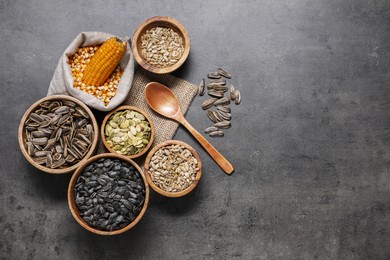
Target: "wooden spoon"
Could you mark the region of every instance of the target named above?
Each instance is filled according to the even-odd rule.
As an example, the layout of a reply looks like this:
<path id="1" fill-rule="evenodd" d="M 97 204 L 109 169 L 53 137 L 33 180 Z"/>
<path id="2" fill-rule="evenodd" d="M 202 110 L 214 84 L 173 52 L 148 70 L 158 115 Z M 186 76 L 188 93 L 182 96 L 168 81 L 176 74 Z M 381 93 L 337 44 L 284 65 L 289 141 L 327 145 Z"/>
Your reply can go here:
<path id="1" fill-rule="evenodd" d="M 184 117 L 180 109 L 179 103 L 174 93 L 170 89 L 163 85 L 159 83 L 155 82 L 149 82 L 145 88 L 144 92 L 147 102 L 152 109 L 156 112 L 166 117 L 174 120 L 182 124 L 198 141 L 216 162 L 227 174 L 231 174 L 234 170 L 232 164 L 209 143 L 196 129 L 192 127 Z"/>

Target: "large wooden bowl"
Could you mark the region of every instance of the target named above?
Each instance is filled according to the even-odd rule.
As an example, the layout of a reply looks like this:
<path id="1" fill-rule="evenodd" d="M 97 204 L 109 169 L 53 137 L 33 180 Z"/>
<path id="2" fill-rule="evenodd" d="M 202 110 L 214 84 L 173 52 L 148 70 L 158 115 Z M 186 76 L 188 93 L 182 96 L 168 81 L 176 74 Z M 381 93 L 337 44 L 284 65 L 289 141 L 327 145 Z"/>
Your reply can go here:
<path id="1" fill-rule="evenodd" d="M 152 149 L 148 154 L 145 161 L 144 168 L 144 173 L 149 184 L 153 190 L 162 195 L 168 197 L 181 197 L 186 195 L 190 193 L 196 186 L 200 180 L 202 173 L 202 164 L 200 158 L 198 154 L 191 146 L 184 142 L 176 140 L 169 140 L 159 144 Z M 170 145 L 181 145 L 188 149 L 197 160 L 198 162 L 199 171 L 197 173 L 194 181 L 186 189 L 179 192 L 169 192 L 164 190 L 160 188 L 153 182 L 149 173 L 149 164 L 151 159 L 156 152 L 161 148 Z"/>
<path id="2" fill-rule="evenodd" d="M 91 156 L 95 153 L 98 141 L 98 134 L 99 130 L 97 122 L 91 110 L 83 103 L 76 98 L 64 95 L 51 95 L 53 96 L 48 96 L 39 100 L 32 105 L 30 107 L 25 113 L 21 120 L 18 130 L 18 139 L 20 148 L 24 156 L 31 165 L 40 170 L 52 174 L 64 174 L 72 172 L 75 170 Z M 90 118 L 94 131 L 92 143 L 90 149 L 83 159 L 74 165 L 61 168 L 53 169 L 36 163 L 28 153 L 25 146 L 26 142 L 26 138 L 25 123 L 31 113 L 38 109 L 39 104 L 46 101 L 54 101 L 56 100 L 66 100 L 71 101 L 75 103 L 80 107 L 84 109 L 88 114 Z"/>
<path id="3" fill-rule="evenodd" d="M 146 120 L 149 122 L 151 130 L 149 143 L 145 148 L 138 153 L 133 155 L 123 155 L 131 159 L 139 157 L 146 153 L 151 146 L 154 140 L 154 125 L 152 121 L 148 115 L 144 111 L 139 108 L 132 106 L 124 105 L 126 106 L 121 106 L 116 108 L 106 115 L 101 126 L 101 138 L 103 143 L 107 150 L 111 152 L 112 153 L 118 153 L 108 145 L 106 140 L 105 133 L 105 127 L 109 118 L 114 114 L 119 111 L 126 110 L 132 110 L 136 111 L 145 116 Z"/>
<path id="4" fill-rule="evenodd" d="M 76 171 L 73 175 L 70 181 L 68 188 L 68 204 L 71 212 L 76 221 L 84 228 L 89 231 L 96 234 L 103 235 L 116 235 L 124 232 L 129 230 L 135 226 L 142 218 L 145 213 L 149 203 L 149 187 L 144 174 L 139 166 L 135 162 L 128 158 L 122 155 L 110 153 L 104 153 L 92 157 L 83 163 Z M 79 210 L 75 201 L 75 197 L 74 190 L 78 178 L 83 172 L 85 167 L 98 160 L 104 158 L 119 159 L 125 161 L 133 165 L 140 174 L 143 180 L 145 188 L 145 199 L 144 204 L 138 216 L 128 225 L 120 229 L 112 231 L 104 231 L 90 226 L 80 215 Z"/>
<path id="5" fill-rule="evenodd" d="M 170 73 L 174 71 L 180 67 L 185 61 L 189 55 L 190 47 L 190 39 L 187 31 L 183 25 L 178 21 L 170 17 L 164 16 L 156 16 L 146 20 L 138 27 L 133 36 L 132 41 L 132 50 L 135 58 L 138 63 L 145 69 L 153 73 L 159 74 L 163 74 Z M 161 68 L 152 65 L 147 62 L 142 55 L 141 48 L 141 38 L 147 30 L 149 30 L 154 27 L 165 27 L 173 29 L 183 40 L 184 50 L 183 54 L 177 63 L 173 64 L 172 66 Z"/>

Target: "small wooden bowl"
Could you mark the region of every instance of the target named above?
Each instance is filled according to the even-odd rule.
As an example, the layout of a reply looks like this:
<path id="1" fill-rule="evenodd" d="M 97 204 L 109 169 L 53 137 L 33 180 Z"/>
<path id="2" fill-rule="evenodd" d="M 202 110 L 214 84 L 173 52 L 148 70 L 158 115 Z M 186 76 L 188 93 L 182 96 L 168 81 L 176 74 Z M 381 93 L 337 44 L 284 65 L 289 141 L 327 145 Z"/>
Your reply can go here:
<path id="1" fill-rule="evenodd" d="M 108 146 L 105 136 L 105 127 L 109 118 L 114 114 L 119 111 L 126 110 L 133 110 L 138 112 L 145 116 L 150 125 L 151 130 L 150 139 L 148 145 L 142 150 L 138 154 L 130 155 L 123 155 L 131 159 L 139 157 L 146 153 L 151 146 L 154 140 L 154 126 L 152 121 L 148 115 L 142 110 L 136 107 L 132 106 L 124 105 L 126 106 L 122 106 L 118 107 L 110 112 L 110 113 L 106 115 L 101 126 L 101 138 L 103 143 L 107 150 L 108 150 L 112 153 L 117 153 L 116 150 L 115 150 Z"/>
<path id="2" fill-rule="evenodd" d="M 97 147 L 98 139 L 98 134 L 99 130 L 97 122 L 91 110 L 83 103 L 77 99 L 73 97 L 65 95 L 51 95 L 53 96 L 48 96 L 39 100 L 32 105 L 30 107 L 25 113 L 21 120 L 18 130 L 18 139 L 20 148 L 24 156 L 30 164 L 39 170 L 52 174 L 64 174 L 72 172 L 75 170 L 91 156 L 93 155 Z M 34 161 L 27 151 L 25 146 L 26 140 L 26 133 L 24 124 L 32 112 L 38 109 L 39 104 L 46 101 L 54 101 L 57 100 L 59 101 L 64 100 L 72 101 L 85 110 L 88 114 L 90 118 L 94 131 L 92 143 L 90 149 L 83 159 L 77 163 L 69 167 L 65 167 L 56 169 L 49 168 L 45 166 L 40 165 Z"/>
<path id="3" fill-rule="evenodd" d="M 73 216 L 80 225 L 87 230 L 93 233 L 100 235 L 116 235 L 124 232 L 129 230 L 135 226 L 142 218 L 145 213 L 148 206 L 149 200 L 149 187 L 144 174 L 139 166 L 135 162 L 128 158 L 122 155 L 109 153 L 104 153 L 92 157 L 86 161 L 76 170 L 71 179 L 68 188 L 68 204 L 71 212 Z M 136 218 L 127 226 L 117 230 L 111 231 L 105 231 L 95 228 L 91 227 L 80 215 L 79 210 L 75 201 L 75 197 L 74 190 L 78 178 L 83 172 L 85 167 L 98 160 L 102 158 L 106 158 L 119 159 L 127 162 L 134 166 L 141 176 L 143 180 L 145 188 L 145 199 L 144 204 L 140 212 Z"/>
<path id="4" fill-rule="evenodd" d="M 159 74 L 163 74 L 170 73 L 174 71 L 180 67 L 185 61 L 189 55 L 190 47 L 190 39 L 187 31 L 183 25 L 178 21 L 170 17 L 164 16 L 156 16 L 146 20 L 138 27 L 133 36 L 132 41 L 132 50 L 135 58 L 138 63 L 145 69 L 153 73 Z M 142 55 L 141 46 L 141 38 L 147 30 L 149 30 L 154 27 L 165 27 L 173 29 L 183 40 L 184 50 L 183 54 L 177 63 L 176 63 L 171 66 L 162 68 L 156 67 L 150 64 L 146 61 Z"/>
<path id="5" fill-rule="evenodd" d="M 153 190 L 162 195 L 168 197 L 175 197 L 173 198 L 181 197 L 188 194 L 195 188 L 199 181 L 201 177 L 202 173 L 202 164 L 200 158 L 198 154 L 191 146 L 184 142 L 176 140 L 168 140 L 161 143 L 154 147 L 149 153 L 146 158 L 144 166 L 144 173 L 149 184 Z M 152 180 L 149 173 L 148 174 L 150 160 L 157 151 L 161 148 L 169 145 L 181 145 L 188 149 L 197 160 L 198 162 L 199 171 L 197 173 L 195 179 L 190 186 L 183 190 L 179 192 L 169 192 L 162 189 L 157 186 Z"/>

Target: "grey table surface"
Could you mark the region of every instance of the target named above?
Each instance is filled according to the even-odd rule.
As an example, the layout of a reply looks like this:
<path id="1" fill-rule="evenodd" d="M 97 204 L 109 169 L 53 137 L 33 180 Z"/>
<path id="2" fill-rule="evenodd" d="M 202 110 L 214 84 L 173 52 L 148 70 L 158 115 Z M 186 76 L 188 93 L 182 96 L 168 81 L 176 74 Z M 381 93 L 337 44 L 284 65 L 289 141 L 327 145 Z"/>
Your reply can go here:
<path id="1" fill-rule="evenodd" d="M 0 5 L 0 58 L 1 140 L 0 169 L 0 259 L 321 259 L 390 259 L 390 4 L 388 0 L 369 1 L 365 0 L 217 1 L 43 1 L 21 1 L 1 0 Z M 102 31 L 130 37 L 141 22 L 154 15 L 169 15 L 181 21 L 188 30 L 192 42 L 189 59 L 175 75 L 196 84 L 210 71 L 222 65 L 233 74 L 233 84 L 242 91 L 242 105 L 233 107 L 233 127 L 227 131 L 225 138 L 210 140 L 235 166 L 235 174 L 226 176 L 187 131 L 180 128 L 174 138 L 189 143 L 198 151 L 204 164 L 202 181 L 191 195 L 180 199 L 167 199 L 152 192 L 150 205 L 142 221 L 131 231 L 114 237 L 97 236 L 85 230 L 75 222 L 68 208 L 66 194 L 70 175 L 55 176 L 43 173 L 30 166 L 20 152 L 17 141 L 17 127 L 24 112 L 32 103 L 46 95 L 47 88 L 61 53 L 80 31 Z M 203 99 L 196 97 L 186 116 L 200 131 L 210 124 L 200 106 Z"/>

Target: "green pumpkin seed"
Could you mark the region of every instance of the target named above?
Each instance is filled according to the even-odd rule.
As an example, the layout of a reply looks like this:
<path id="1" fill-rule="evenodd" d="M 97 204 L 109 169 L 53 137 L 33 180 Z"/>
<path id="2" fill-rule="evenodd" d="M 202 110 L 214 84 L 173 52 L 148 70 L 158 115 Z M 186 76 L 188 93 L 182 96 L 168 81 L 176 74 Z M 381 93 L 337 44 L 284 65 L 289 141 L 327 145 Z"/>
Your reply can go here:
<path id="1" fill-rule="evenodd" d="M 113 127 L 111 128 L 118 128 L 118 126 L 114 121 L 110 121 L 109 124 L 111 126 Z"/>
<path id="2" fill-rule="evenodd" d="M 120 124 L 120 128 L 123 129 L 127 129 L 129 126 L 129 121 L 125 120 L 127 121 L 125 121 Z"/>
<path id="3" fill-rule="evenodd" d="M 134 135 L 138 134 L 137 133 L 137 131 L 135 127 L 133 126 L 130 127 L 130 132 Z"/>

